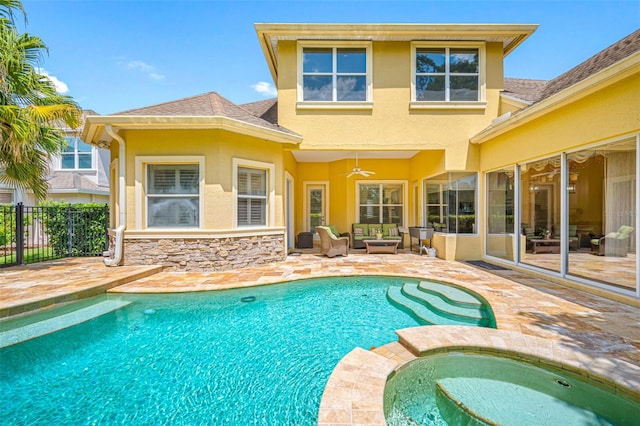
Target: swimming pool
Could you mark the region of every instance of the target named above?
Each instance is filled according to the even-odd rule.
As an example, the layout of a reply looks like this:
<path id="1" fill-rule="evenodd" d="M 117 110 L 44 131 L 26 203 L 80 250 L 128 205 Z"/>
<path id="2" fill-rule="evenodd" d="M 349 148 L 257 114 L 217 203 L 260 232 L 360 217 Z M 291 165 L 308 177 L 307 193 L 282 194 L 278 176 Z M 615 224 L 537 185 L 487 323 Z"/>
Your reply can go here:
<path id="1" fill-rule="evenodd" d="M 332 279 L 313 279 L 276 285 L 214 292 L 164 295 L 112 296 L 106 297 L 131 303 L 107 314 L 67 329 L 0 350 L 0 391 L 7 402 L 0 405 L 0 418 L 9 423 L 96 424 L 134 423 L 139 424 L 316 424 L 320 399 L 326 382 L 337 362 L 355 347 L 369 348 L 397 340 L 394 330 L 426 323 L 387 302 L 387 289 L 418 281 L 404 278 L 374 277 L 341 277 Z"/>
<path id="2" fill-rule="evenodd" d="M 637 425 L 640 402 L 577 373 L 538 362 L 533 364 L 498 354 L 489 355 L 468 351 L 463 353 L 452 351 L 417 359 L 404 366 L 387 382 L 384 398 L 385 417 L 390 426 L 419 425 L 495 424 L 520 426 L 525 425 L 545 426 L 566 425 Z"/>

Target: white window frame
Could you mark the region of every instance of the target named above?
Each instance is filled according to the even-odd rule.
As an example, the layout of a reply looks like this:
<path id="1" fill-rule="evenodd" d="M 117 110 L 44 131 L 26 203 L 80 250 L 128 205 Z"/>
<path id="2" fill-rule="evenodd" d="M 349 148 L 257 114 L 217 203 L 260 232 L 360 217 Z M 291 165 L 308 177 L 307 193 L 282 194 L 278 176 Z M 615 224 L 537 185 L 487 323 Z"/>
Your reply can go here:
<path id="1" fill-rule="evenodd" d="M 448 200 L 445 200 L 443 194 L 447 189 L 448 181 L 441 182 L 440 180 L 436 181 L 430 180 L 428 177 L 423 180 L 423 210 L 424 208 L 423 226 L 428 226 L 429 222 L 428 218 L 429 212 L 429 207 L 437 207 L 439 211 L 440 223 L 448 222 L 446 218 L 445 213 L 448 207 Z M 432 204 L 428 203 L 427 188 L 428 185 L 439 185 L 439 190 L 438 192 L 439 196 L 439 203 Z"/>
<path id="2" fill-rule="evenodd" d="M 355 180 L 356 206 L 356 223 L 360 223 L 360 185 L 377 185 L 400 184 L 402 185 L 403 201 L 401 205 L 403 210 L 402 215 L 402 224 L 399 224 L 400 227 L 405 228 L 408 226 L 408 212 L 407 210 L 409 205 L 408 198 L 408 180 Z M 380 215 L 380 220 L 383 220 L 383 214 L 382 207 L 390 204 L 378 204 L 381 210 Z"/>
<path id="3" fill-rule="evenodd" d="M 232 179 L 233 229 L 248 229 L 257 228 L 261 229 L 275 226 L 275 164 L 239 158 L 232 158 L 232 171 L 233 175 Z M 240 197 L 238 193 L 238 168 L 252 168 L 266 171 L 266 194 L 265 225 L 239 225 L 237 220 L 238 208 L 238 200 Z"/>
<path id="4" fill-rule="evenodd" d="M 140 230 L 145 229 L 150 229 L 156 231 L 195 229 L 204 229 L 204 206 L 205 202 L 204 198 L 205 182 L 205 156 L 135 156 L 135 200 L 136 222 L 136 229 Z M 160 164 L 164 165 L 179 164 L 198 164 L 199 176 L 199 189 L 198 193 L 199 201 L 199 218 L 197 227 L 156 228 L 156 227 L 149 228 L 147 218 L 147 196 L 146 192 L 147 182 L 147 164 Z"/>
<path id="5" fill-rule="evenodd" d="M 57 170 L 66 171 L 95 171 L 96 169 L 95 160 L 96 162 L 96 148 L 88 144 L 81 139 L 77 136 L 66 135 L 65 137 L 66 141 L 73 140 L 74 144 L 73 148 L 74 162 L 74 168 L 69 168 L 63 167 L 63 156 L 72 154 L 72 151 L 63 151 L 59 153 L 58 157 L 57 166 Z M 91 166 L 88 168 L 79 168 L 79 155 L 91 155 Z M 79 153 L 77 146 L 77 142 L 82 142 L 90 146 L 91 150 L 87 152 Z"/>
<path id="6" fill-rule="evenodd" d="M 484 109 L 486 106 L 486 43 L 461 42 L 459 43 L 454 42 L 446 43 L 412 42 L 411 47 L 411 100 L 410 107 L 413 109 L 440 109 L 444 108 L 467 109 Z M 417 101 L 416 98 L 416 58 L 417 50 L 422 48 L 428 48 L 445 49 L 445 56 L 446 66 L 445 81 L 446 87 L 445 91 L 446 101 Z M 449 101 L 449 88 L 450 84 L 449 59 L 450 49 L 478 49 L 478 64 L 479 68 L 478 77 L 478 87 L 479 97 L 478 101 Z"/>
<path id="7" fill-rule="evenodd" d="M 297 108 L 302 109 L 308 108 L 353 109 L 371 109 L 373 105 L 372 46 L 372 42 L 352 41 L 333 42 L 329 41 L 300 41 L 297 45 Z M 331 48 L 333 51 L 333 99 L 336 99 L 336 79 L 339 74 L 337 72 L 337 49 L 342 48 L 364 48 L 366 51 L 366 101 L 304 101 L 303 59 L 304 48 Z"/>

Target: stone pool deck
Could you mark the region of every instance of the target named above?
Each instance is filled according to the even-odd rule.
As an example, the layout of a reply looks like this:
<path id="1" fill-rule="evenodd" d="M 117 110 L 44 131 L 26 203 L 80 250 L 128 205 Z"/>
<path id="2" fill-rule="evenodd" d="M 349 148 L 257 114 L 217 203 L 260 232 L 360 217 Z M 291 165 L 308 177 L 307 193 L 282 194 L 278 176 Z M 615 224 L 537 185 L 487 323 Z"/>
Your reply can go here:
<path id="1" fill-rule="evenodd" d="M 388 374 L 422 353 L 454 347 L 496 349 L 505 348 L 522 357 L 540 356 L 559 366 L 587 368 L 597 377 L 610 377 L 605 382 L 614 388 L 621 384 L 633 390 L 640 397 L 640 308 L 562 286 L 513 270 L 488 270 L 460 262 L 450 262 L 411 253 L 369 255 L 360 253 L 330 259 L 311 252 L 290 256 L 283 262 L 224 272 L 160 272 L 156 266 L 106 268 L 97 258 L 73 259 L 0 270 L 0 318 L 76 298 L 107 291 L 113 293 L 162 293 L 212 290 L 268 284 L 314 277 L 349 275 L 377 275 L 400 276 L 439 280 L 463 286 L 478 293 L 492 305 L 499 330 L 482 330 L 465 327 L 420 327 L 398 331 L 399 340 L 378 348 L 355 349 L 342 360 L 327 383 L 319 415 L 319 423 L 323 425 L 342 424 L 384 424 L 381 390 Z"/>

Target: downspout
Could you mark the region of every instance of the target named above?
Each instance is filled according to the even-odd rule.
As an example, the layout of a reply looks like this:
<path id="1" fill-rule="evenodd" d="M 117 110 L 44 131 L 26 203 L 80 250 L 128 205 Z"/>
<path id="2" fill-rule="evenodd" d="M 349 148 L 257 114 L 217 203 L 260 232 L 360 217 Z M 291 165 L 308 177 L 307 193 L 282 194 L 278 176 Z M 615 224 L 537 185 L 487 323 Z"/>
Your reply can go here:
<path id="1" fill-rule="evenodd" d="M 113 258 L 104 258 L 104 264 L 107 266 L 118 266 L 122 260 L 123 256 L 124 236 L 124 232 L 126 228 L 126 173 L 125 140 L 114 131 L 111 125 L 107 124 L 105 128 L 106 133 L 119 143 L 119 174 L 118 178 L 119 212 L 119 225 L 115 231 L 115 246 Z"/>

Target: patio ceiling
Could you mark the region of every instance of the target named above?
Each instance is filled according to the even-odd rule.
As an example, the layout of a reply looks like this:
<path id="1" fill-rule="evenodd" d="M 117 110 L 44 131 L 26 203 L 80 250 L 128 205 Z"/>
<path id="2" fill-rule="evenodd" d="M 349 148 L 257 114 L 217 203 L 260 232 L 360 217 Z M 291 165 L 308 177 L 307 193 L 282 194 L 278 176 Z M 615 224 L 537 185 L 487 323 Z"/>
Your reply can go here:
<path id="1" fill-rule="evenodd" d="M 329 162 L 347 159 L 355 159 L 356 153 L 357 152 L 359 159 L 410 159 L 420 151 L 310 151 L 299 150 L 297 151 L 291 151 L 297 162 L 307 163 L 310 162 Z"/>

